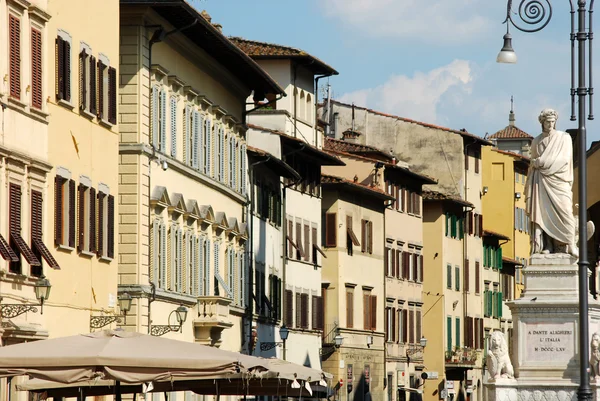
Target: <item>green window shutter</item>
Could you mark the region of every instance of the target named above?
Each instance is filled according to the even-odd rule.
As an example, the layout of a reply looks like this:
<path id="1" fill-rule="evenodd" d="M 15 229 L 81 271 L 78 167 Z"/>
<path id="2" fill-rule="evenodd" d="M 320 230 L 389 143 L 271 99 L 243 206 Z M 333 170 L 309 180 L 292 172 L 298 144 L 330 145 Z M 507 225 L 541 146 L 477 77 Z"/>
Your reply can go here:
<path id="1" fill-rule="evenodd" d="M 465 219 L 461 218 L 458 220 L 459 228 L 459 239 L 463 239 L 464 237 L 464 220 Z"/>
<path id="2" fill-rule="evenodd" d="M 486 290 L 484 290 L 484 299 L 483 297 L 484 303 L 484 307 L 483 312 L 484 310 L 484 316 L 487 317 L 487 305 L 488 301 L 487 296 L 488 291 Z"/>
<path id="3" fill-rule="evenodd" d="M 502 318 L 502 306 L 503 294 L 502 292 L 498 292 L 498 303 L 497 301 L 498 306 L 498 310 L 497 314 L 498 318 Z"/>
<path id="4" fill-rule="evenodd" d="M 452 319 L 449 315 L 447 318 L 447 350 L 450 351 L 452 350 Z"/>
<path id="5" fill-rule="evenodd" d="M 445 213 L 445 234 L 448 238 L 449 234 L 449 222 L 450 216 L 449 218 L 449 213 Z"/>
<path id="6" fill-rule="evenodd" d="M 455 346 L 458 348 L 460 348 L 460 326 L 461 328 L 460 322 L 460 318 L 456 317 L 458 318 L 455 318 Z"/>
<path id="7" fill-rule="evenodd" d="M 455 268 L 455 289 L 456 291 L 460 291 L 460 269 L 457 265 Z"/>
<path id="8" fill-rule="evenodd" d="M 499 308 L 498 303 L 498 294 L 500 294 L 496 291 L 494 291 L 493 294 L 493 306 L 492 317 L 497 318 L 498 318 L 498 312 Z"/>
<path id="9" fill-rule="evenodd" d="M 447 267 L 447 288 L 450 289 L 452 288 L 452 269 L 451 265 L 448 264 Z"/>
<path id="10" fill-rule="evenodd" d="M 499 246 L 497 254 L 498 256 L 498 268 L 501 270 L 503 266 L 502 257 L 502 248 L 500 247 Z"/>
<path id="11" fill-rule="evenodd" d="M 451 236 L 452 238 L 456 238 L 457 234 L 456 226 L 457 220 L 455 215 L 451 215 Z"/>

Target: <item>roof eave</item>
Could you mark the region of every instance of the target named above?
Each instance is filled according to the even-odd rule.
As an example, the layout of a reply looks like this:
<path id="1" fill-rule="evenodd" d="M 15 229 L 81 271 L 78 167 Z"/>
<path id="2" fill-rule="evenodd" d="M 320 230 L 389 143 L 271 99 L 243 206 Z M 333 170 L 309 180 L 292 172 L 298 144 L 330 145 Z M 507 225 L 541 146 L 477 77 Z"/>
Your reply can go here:
<path id="1" fill-rule="evenodd" d="M 365 187 L 361 187 L 360 185 L 354 185 L 348 182 L 343 181 L 339 182 L 322 182 L 321 185 L 324 186 L 341 186 L 349 190 L 359 192 L 385 201 L 390 200 L 394 200 L 395 198 L 386 194 L 375 191 Z"/>

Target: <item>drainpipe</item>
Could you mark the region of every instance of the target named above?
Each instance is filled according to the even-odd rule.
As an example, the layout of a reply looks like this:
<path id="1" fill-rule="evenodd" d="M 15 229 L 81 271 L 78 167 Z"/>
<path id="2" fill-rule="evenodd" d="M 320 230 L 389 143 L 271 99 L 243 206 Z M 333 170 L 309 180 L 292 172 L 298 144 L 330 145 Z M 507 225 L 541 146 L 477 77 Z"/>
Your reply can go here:
<path id="1" fill-rule="evenodd" d="M 294 138 L 297 138 L 297 85 L 296 87 L 297 79 L 297 65 L 298 64 L 294 63 L 293 68 L 293 85 L 294 89 L 293 94 L 293 110 L 294 134 Z"/>
<path id="2" fill-rule="evenodd" d="M 464 227 L 463 230 L 464 234 L 463 239 L 463 286 L 462 290 L 463 292 L 463 322 L 465 321 L 468 314 L 468 294 L 465 287 L 464 282 L 464 275 L 465 262 L 468 256 L 468 227 Z M 468 202 L 468 174 L 469 170 L 465 170 L 464 191 L 464 200 Z M 468 158 L 468 148 L 476 143 L 474 140 L 472 143 L 465 145 L 464 156 L 466 158 Z M 470 210 L 464 210 L 465 216 L 466 217 L 467 213 L 473 210 L 473 206 Z M 471 262 L 469 259 L 469 269 Z M 466 221 L 466 218 L 462 221 Z M 474 227 L 474 221 L 473 224 Z"/>
<path id="3" fill-rule="evenodd" d="M 318 146 L 318 81 L 323 78 L 332 76 L 334 74 L 330 73 L 327 73 L 329 74 L 325 74 L 315 77 L 314 101 L 315 108 L 314 123 L 314 134 L 315 146 L 319 147 Z"/>

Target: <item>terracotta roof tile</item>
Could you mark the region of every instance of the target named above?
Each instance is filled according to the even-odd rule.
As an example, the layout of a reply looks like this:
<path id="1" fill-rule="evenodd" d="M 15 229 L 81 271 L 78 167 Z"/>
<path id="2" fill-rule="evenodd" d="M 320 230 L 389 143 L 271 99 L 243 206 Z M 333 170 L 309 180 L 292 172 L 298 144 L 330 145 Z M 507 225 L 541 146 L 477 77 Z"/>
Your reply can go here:
<path id="1" fill-rule="evenodd" d="M 349 153 L 374 153 L 383 156 L 387 159 L 391 161 L 393 158 L 393 156 L 377 148 L 370 146 L 361 144 L 353 143 L 347 141 L 330 138 L 325 138 L 323 146 L 324 149 L 327 150 L 339 151 Z"/>
<path id="2" fill-rule="evenodd" d="M 484 236 L 495 237 L 504 240 L 509 240 L 511 239 L 507 236 L 503 234 L 499 233 L 486 229 L 484 229 L 484 233 L 483 231 Z"/>
<path id="3" fill-rule="evenodd" d="M 385 113 L 364 107 L 354 105 L 354 109 L 364 110 L 376 115 L 393 118 L 402 121 L 415 124 L 429 128 L 442 130 L 444 131 L 458 134 L 464 137 L 472 138 L 478 141 L 483 145 L 491 146 L 493 143 L 481 137 L 466 131 L 459 130 L 455 130 L 450 128 L 434 125 L 435 124 L 426 123 L 395 115 Z M 349 107 L 353 106 L 350 104 L 344 103 L 337 100 L 331 99 L 330 102 L 334 104 L 337 104 Z"/>
<path id="4" fill-rule="evenodd" d="M 498 131 L 492 135 L 487 138 L 489 139 L 533 139 L 533 137 L 515 126 L 508 125 L 503 129 Z"/>
<path id="5" fill-rule="evenodd" d="M 436 191 L 428 190 L 423 190 L 422 193 L 423 200 L 432 201 L 442 201 L 446 200 L 460 204 L 464 206 L 475 207 L 472 203 L 464 200 L 457 196 L 444 194 L 440 192 Z"/>
<path id="6" fill-rule="evenodd" d="M 335 75 L 339 74 L 336 70 L 319 59 L 300 49 L 271 43 L 250 40 L 239 37 L 229 37 L 230 40 L 249 56 L 255 58 L 305 58 L 311 60 L 315 64 L 308 67 L 317 72 Z"/>
<path id="7" fill-rule="evenodd" d="M 503 256 L 502 259 L 503 263 L 514 264 L 512 265 L 521 266 L 525 265 L 521 262 L 517 260 Z"/>
<path id="8" fill-rule="evenodd" d="M 524 155 L 517 153 L 504 150 L 496 149 L 498 148 L 493 148 L 492 150 L 498 153 L 499 153 L 515 157 L 523 160 L 529 162 L 530 160 L 530 158 Z"/>
<path id="9" fill-rule="evenodd" d="M 377 187 L 365 185 L 360 183 L 351 181 L 342 177 L 330 175 L 322 174 L 321 177 L 321 183 L 326 184 L 344 184 L 359 190 L 370 192 L 374 195 L 381 197 L 388 200 L 396 199 L 382 190 Z"/>

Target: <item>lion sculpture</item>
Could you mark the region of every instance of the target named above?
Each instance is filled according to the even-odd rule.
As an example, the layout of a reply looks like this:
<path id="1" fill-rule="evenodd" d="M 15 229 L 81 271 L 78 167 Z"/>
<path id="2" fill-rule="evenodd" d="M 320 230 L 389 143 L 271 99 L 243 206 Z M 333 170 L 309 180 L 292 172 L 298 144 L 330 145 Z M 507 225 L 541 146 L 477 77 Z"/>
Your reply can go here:
<path id="1" fill-rule="evenodd" d="M 487 355 L 487 367 L 491 379 L 508 378 L 514 378 L 514 370 L 508 354 L 508 348 L 506 340 L 503 333 L 499 331 L 493 331 L 489 341 L 489 347 Z"/>
<path id="2" fill-rule="evenodd" d="M 600 335 L 597 333 L 593 333 L 590 346 L 591 357 L 590 358 L 590 368 L 592 377 L 600 377 Z"/>

